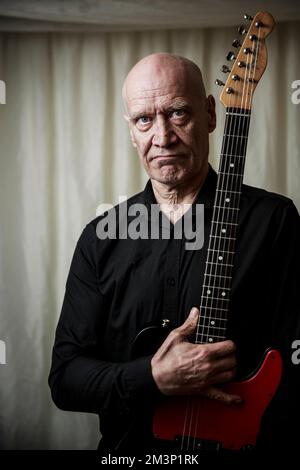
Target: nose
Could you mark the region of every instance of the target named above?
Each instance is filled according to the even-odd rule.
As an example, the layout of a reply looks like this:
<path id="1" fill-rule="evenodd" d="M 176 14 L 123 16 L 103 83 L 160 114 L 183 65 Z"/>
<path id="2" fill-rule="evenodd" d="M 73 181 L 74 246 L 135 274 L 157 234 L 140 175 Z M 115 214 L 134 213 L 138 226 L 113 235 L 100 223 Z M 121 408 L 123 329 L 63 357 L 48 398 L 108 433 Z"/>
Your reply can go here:
<path id="1" fill-rule="evenodd" d="M 173 143 L 177 142 L 177 136 L 168 120 L 165 116 L 159 115 L 155 118 L 154 132 L 152 140 L 153 145 L 160 147 L 167 147 Z"/>

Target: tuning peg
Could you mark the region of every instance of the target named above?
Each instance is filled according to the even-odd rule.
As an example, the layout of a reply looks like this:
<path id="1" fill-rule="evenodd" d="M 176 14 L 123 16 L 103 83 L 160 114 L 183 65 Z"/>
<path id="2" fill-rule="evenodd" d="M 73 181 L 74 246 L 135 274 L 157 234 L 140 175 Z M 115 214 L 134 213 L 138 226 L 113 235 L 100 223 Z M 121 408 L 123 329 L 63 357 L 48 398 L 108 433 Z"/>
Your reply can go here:
<path id="1" fill-rule="evenodd" d="M 256 23 L 255 21 L 255 25 L 258 29 L 259 28 L 263 26 L 263 23 L 257 21 Z"/>
<path id="2" fill-rule="evenodd" d="M 235 60 L 236 58 L 235 54 L 231 51 L 230 50 L 226 57 L 226 60 L 231 61 Z"/>
<path id="3" fill-rule="evenodd" d="M 253 17 L 247 14 L 244 14 L 243 16 L 245 20 L 252 21 L 253 19 Z"/>
<path id="4" fill-rule="evenodd" d="M 215 82 L 216 85 L 220 86 L 224 86 L 226 84 L 224 82 L 218 79 L 216 79 Z"/>
<path id="5" fill-rule="evenodd" d="M 226 88 L 226 93 L 229 94 L 233 94 L 234 92 L 233 88 L 229 87 Z"/>
<path id="6" fill-rule="evenodd" d="M 257 39 L 258 39 L 256 35 L 250 35 L 249 38 L 251 41 L 257 41 Z"/>
<path id="7" fill-rule="evenodd" d="M 232 41 L 232 46 L 237 48 L 241 46 L 241 42 L 237 39 L 234 39 L 233 43 Z"/>
<path id="8" fill-rule="evenodd" d="M 238 28 L 238 33 L 241 35 L 245 35 L 247 33 L 247 29 L 246 31 L 244 24 L 241 24 Z"/>
<path id="9" fill-rule="evenodd" d="M 244 54 L 251 54 L 252 52 L 252 50 L 251 49 L 247 47 L 248 48 L 244 48 L 243 51 Z"/>
<path id="10" fill-rule="evenodd" d="M 230 68 L 226 65 L 222 65 L 221 71 L 224 73 L 229 73 L 230 72 Z"/>
<path id="11" fill-rule="evenodd" d="M 231 78 L 233 79 L 231 80 L 238 81 L 240 80 L 240 78 L 237 74 L 233 74 Z"/>

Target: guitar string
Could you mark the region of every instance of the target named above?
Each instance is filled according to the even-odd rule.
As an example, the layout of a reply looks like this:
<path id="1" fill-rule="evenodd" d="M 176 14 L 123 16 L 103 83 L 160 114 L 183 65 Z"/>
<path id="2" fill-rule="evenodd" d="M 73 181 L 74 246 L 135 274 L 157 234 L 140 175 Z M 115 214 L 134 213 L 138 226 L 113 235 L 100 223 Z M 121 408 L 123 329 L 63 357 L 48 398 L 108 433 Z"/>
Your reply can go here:
<path id="1" fill-rule="evenodd" d="M 205 329 L 207 327 L 207 337 L 209 336 L 210 322 L 211 315 L 208 315 L 207 312 L 209 305 L 212 301 L 208 296 L 213 266 L 207 263 L 206 266 L 204 278 L 204 282 L 202 288 L 202 293 L 200 311 L 200 321 L 202 321 L 201 333 L 201 337 L 200 341 L 202 344 L 204 343 Z M 197 404 L 196 419 L 194 423 L 193 442 L 193 450 L 196 446 L 197 431 L 199 415 L 199 401 L 196 401 Z M 219 215 L 219 206 L 217 209 L 217 205 L 215 202 L 213 209 L 212 221 L 217 220 L 216 213 Z M 215 250 L 216 240 L 211 237 L 209 239 L 208 250 L 211 248 Z M 199 341 L 198 337 L 200 328 L 200 323 L 198 320 L 196 335 L 196 340 Z M 221 152 L 223 153 L 223 149 L 226 141 L 225 137 L 222 143 L 222 148 Z M 210 253 L 215 253 L 215 251 L 208 252 L 207 260 L 210 259 Z M 205 324 L 207 315 L 209 319 L 207 326 Z M 226 120 L 225 129 L 228 123 L 228 118 L 226 115 Z M 193 409 L 192 411 L 190 420 L 192 423 Z M 207 296 L 203 297 L 205 290 Z M 218 179 L 220 179 L 220 175 L 218 173 Z M 217 187 L 219 187 L 219 182 L 217 182 Z M 212 225 L 211 230 L 214 229 Z M 201 310 L 203 315 L 201 316 Z M 230 96 L 230 101 L 232 98 Z M 216 192 L 216 197 L 218 194 Z M 194 408 L 194 405 L 191 406 Z"/>
<path id="2" fill-rule="evenodd" d="M 202 294 L 200 310 L 203 314 L 202 318 L 201 339 L 201 343 L 204 344 L 205 328 L 208 330 L 205 336 L 209 337 L 209 334 L 211 322 L 211 313 L 209 316 L 207 313 L 208 307 L 213 307 L 213 299 L 209 297 L 208 293 L 213 286 L 210 286 L 212 273 L 212 269 L 214 268 L 214 264 L 208 264 L 207 262 L 206 266 L 204 280 L 204 284 L 202 287 Z M 197 448 L 196 447 L 196 443 L 197 431 L 199 416 L 199 409 L 200 407 L 199 400 L 196 400 L 197 407 L 196 414 L 196 418 L 194 423 L 193 442 L 193 449 Z M 216 193 L 215 203 L 214 205 L 213 212 L 212 221 L 219 219 L 219 215 L 220 209 L 217 204 L 218 193 Z M 211 238 L 210 236 L 208 248 L 209 249 L 215 250 L 216 246 L 216 239 Z M 200 324 L 198 321 L 197 330 L 197 340 L 199 341 L 198 337 L 199 333 L 199 328 Z M 206 258 L 209 259 L 210 253 L 213 253 L 212 258 L 213 259 L 215 251 L 209 251 L 209 256 Z M 226 115 L 226 121 L 225 130 L 228 125 L 228 118 Z M 205 324 L 207 316 L 209 318 L 208 325 Z M 224 147 L 226 140 L 225 138 L 221 146 Z M 193 416 L 193 409 L 190 417 L 191 421 Z M 215 227 L 211 226 L 211 231 L 213 231 Z M 205 290 L 207 296 L 203 297 Z M 219 181 L 216 186 L 219 187 Z M 218 177 L 220 180 L 220 176 L 218 173 Z M 223 153 L 223 147 L 221 152 Z M 232 98 L 230 96 L 230 101 Z"/>
<path id="3" fill-rule="evenodd" d="M 229 114 L 229 125 L 227 124 L 225 128 L 229 127 L 230 133 L 229 131 L 230 136 L 233 129 L 233 136 L 238 136 L 231 140 L 231 148 L 229 151 L 229 155 L 237 155 L 237 152 L 244 156 L 239 160 L 236 159 L 241 157 L 235 157 L 235 165 L 238 160 L 239 162 L 237 174 L 240 174 L 240 181 L 237 181 L 237 185 L 239 190 L 238 192 L 231 192 L 227 194 L 231 195 L 229 196 L 230 202 L 233 200 L 232 206 L 235 207 L 239 205 L 240 199 L 240 194 L 244 165 L 245 161 L 246 149 L 245 141 L 244 144 L 243 152 L 239 151 L 242 149 L 242 145 L 237 145 L 243 143 L 243 139 L 242 141 L 241 138 L 239 143 L 237 139 L 235 143 L 235 150 L 234 154 L 232 148 L 234 139 L 240 138 L 240 134 L 241 122 L 242 124 L 242 133 L 247 135 L 242 135 L 242 139 L 247 136 L 248 132 L 250 117 L 248 113 L 247 108 L 242 105 L 242 113 L 238 117 L 238 119 L 234 118 L 234 116 Z M 226 207 L 223 203 L 219 196 L 224 194 L 224 186 L 218 195 L 216 195 L 216 203 L 219 200 L 218 216 L 220 211 L 223 217 L 223 220 L 225 215 L 226 209 L 220 210 L 222 207 Z M 223 168 L 221 166 L 220 170 L 226 173 L 229 173 L 229 171 L 226 171 L 226 164 L 228 160 L 224 159 L 226 155 L 222 148 L 222 159 L 221 164 L 223 163 Z M 246 101 L 247 103 L 248 89 L 251 83 L 248 75 L 247 84 L 247 94 L 244 93 L 245 86 L 245 82 L 244 80 L 242 99 L 242 103 L 244 102 L 244 98 L 246 95 Z M 231 277 L 227 275 L 233 270 L 230 266 L 226 266 L 225 272 L 228 277 L 224 278 L 224 280 L 228 278 L 230 283 Z M 256 51 L 255 63 L 253 70 L 253 77 L 255 72 L 258 50 L 257 46 Z M 216 336 L 224 336 L 221 330 L 220 324 L 217 328 L 218 335 Z M 233 212 L 231 221 L 235 221 L 238 217 L 238 214 Z M 219 237 L 219 242 L 218 251 L 212 253 L 220 253 L 220 244 L 223 237 Z M 234 248 L 235 241 L 231 242 L 227 242 L 230 248 Z M 196 421 L 195 426 L 197 426 L 198 417 L 199 411 L 199 403 L 196 415 Z M 234 183 L 232 178 L 229 191 L 233 191 Z M 236 232 L 236 225 L 232 225 L 231 231 Z M 202 328 L 202 342 L 203 340 L 205 323 Z M 224 146 L 228 147 L 228 139 L 225 139 Z M 193 412 L 193 405 L 192 407 L 191 421 L 192 423 L 194 413 Z M 251 88 L 251 94 L 250 101 L 253 94 L 253 85 Z M 213 289 L 213 297 L 215 297 L 214 294 L 216 287 L 214 284 Z M 249 66 L 248 61 L 248 56 L 247 58 L 247 62 L 246 66 L 248 71 Z M 231 252 L 231 256 L 228 256 L 227 260 L 229 258 L 233 259 L 233 255 Z M 216 266 L 215 267 L 213 263 L 211 266 L 212 270 L 214 267 L 217 268 L 217 263 Z M 195 449 L 195 436 L 194 438 L 194 443 L 193 448 Z M 208 298 L 206 295 L 206 305 L 208 302 Z M 209 321 L 208 330 L 209 330 L 211 324 Z M 233 108 L 236 112 L 236 106 L 233 106 Z M 224 240 L 224 244 L 226 248 L 226 240 Z M 236 127 L 238 127 L 238 131 L 236 134 Z M 255 44 L 253 44 L 252 53 L 254 48 Z M 222 319 L 224 314 L 220 314 Z M 218 224 L 222 227 L 224 224 Z M 213 232 L 214 228 L 213 226 L 211 232 Z M 232 264 L 227 261 L 226 265 L 227 264 Z M 224 185 L 224 181 L 222 181 L 222 185 Z M 194 436 L 197 434 L 193 432 Z M 239 167 L 241 167 L 241 173 Z M 226 191 L 225 193 L 225 199 L 226 197 Z M 214 215 L 212 219 L 214 221 Z M 234 251 L 234 249 L 228 251 Z M 214 280 L 217 278 L 214 276 Z M 213 298 L 211 303 L 213 304 Z M 251 69 L 249 74 L 251 74 Z M 229 181 L 229 178 L 226 179 Z M 228 191 L 228 188 L 225 190 Z M 226 250 L 224 249 L 222 252 Z M 209 276 L 211 276 L 211 272 Z M 216 328 L 212 329 L 216 330 Z M 236 217 L 233 216 L 236 215 Z M 221 221 L 224 222 L 224 220 Z M 226 283 L 226 281 L 223 282 Z M 259 31 L 260 33 L 260 28 Z M 231 97 L 230 100 L 231 102 Z M 230 143 L 230 138 L 229 141 Z M 214 245 L 215 247 L 215 242 Z M 215 256 L 217 255 L 212 255 Z M 217 302 L 218 304 L 218 299 Z M 199 323 L 198 326 L 199 328 Z"/>

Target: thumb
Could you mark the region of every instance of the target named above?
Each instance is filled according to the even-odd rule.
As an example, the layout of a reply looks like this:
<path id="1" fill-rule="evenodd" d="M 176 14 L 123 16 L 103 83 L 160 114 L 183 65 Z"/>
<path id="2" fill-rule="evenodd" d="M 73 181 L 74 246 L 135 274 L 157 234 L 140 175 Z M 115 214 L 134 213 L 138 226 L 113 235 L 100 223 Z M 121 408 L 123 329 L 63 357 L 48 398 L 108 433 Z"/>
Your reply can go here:
<path id="1" fill-rule="evenodd" d="M 184 323 L 178 328 L 179 332 L 186 336 L 187 336 L 191 335 L 194 331 L 197 325 L 197 323 L 200 313 L 199 309 L 195 307 L 193 307 L 190 312 Z"/>

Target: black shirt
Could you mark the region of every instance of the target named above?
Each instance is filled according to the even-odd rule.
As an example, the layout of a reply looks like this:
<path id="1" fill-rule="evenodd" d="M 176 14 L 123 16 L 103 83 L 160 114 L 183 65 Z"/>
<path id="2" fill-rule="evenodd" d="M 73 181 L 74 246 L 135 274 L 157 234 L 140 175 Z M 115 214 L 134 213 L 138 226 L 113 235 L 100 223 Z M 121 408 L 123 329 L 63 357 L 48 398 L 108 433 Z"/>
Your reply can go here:
<path id="1" fill-rule="evenodd" d="M 174 328 L 182 323 L 193 306 L 199 306 L 217 175 L 211 168 L 193 206 L 204 203 L 204 248 L 196 250 L 185 250 L 185 238 L 175 240 L 172 227 L 170 239 L 99 239 L 96 232 L 98 223 L 104 215 L 97 218 L 86 226 L 77 244 L 68 277 L 62 310 L 56 333 L 51 372 L 49 379 L 53 399 L 57 406 L 65 410 L 96 413 L 100 415 L 100 427 L 106 447 L 112 449 L 135 445 L 146 446 L 151 437 L 151 416 L 153 408 L 161 396 L 151 374 L 151 358 L 154 351 L 144 352 L 142 357 L 132 358 L 132 349 L 136 335 L 146 326 L 159 325 L 163 319 L 169 320 L 169 327 Z M 262 441 L 275 443 L 292 434 L 291 427 L 299 408 L 297 397 L 299 390 L 297 379 L 298 370 L 291 360 L 293 340 L 300 339 L 300 328 L 298 290 L 300 258 L 299 246 L 300 234 L 300 221 L 296 208 L 288 198 L 259 189 L 243 185 L 233 278 L 228 336 L 236 342 L 239 368 L 239 375 L 244 375 L 257 366 L 266 348 L 271 345 L 279 349 L 284 359 L 284 377 L 278 393 L 265 415 L 262 428 Z M 150 180 L 143 191 L 126 201 L 128 208 L 137 203 L 145 204 L 147 208 L 156 203 Z M 117 205 L 116 215 L 121 209 Z"/>

